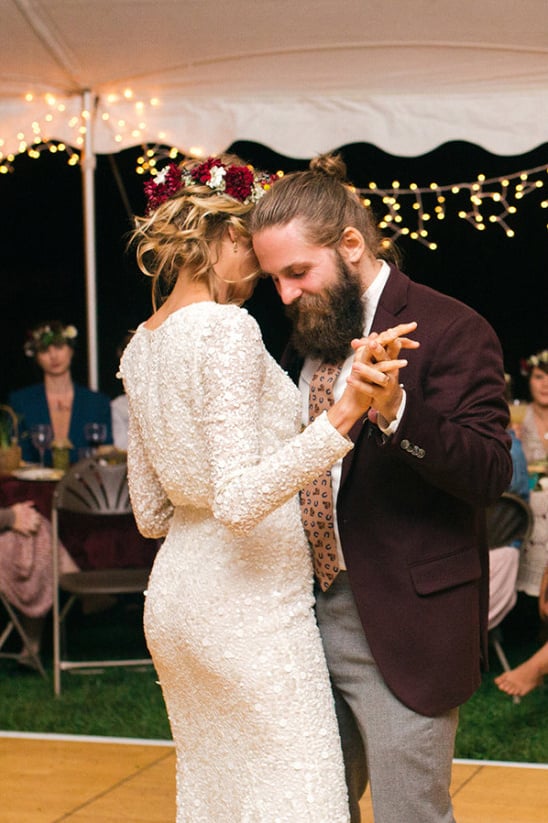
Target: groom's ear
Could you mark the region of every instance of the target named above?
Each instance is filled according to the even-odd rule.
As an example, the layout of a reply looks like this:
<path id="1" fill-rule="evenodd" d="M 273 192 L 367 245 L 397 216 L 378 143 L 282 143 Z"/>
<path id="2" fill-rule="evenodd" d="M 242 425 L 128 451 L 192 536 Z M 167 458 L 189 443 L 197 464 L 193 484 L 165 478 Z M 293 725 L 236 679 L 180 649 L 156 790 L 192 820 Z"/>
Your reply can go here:
<path id="1" fill-rule="evenodd" d="M 351 226 L 347 226 L 343 231 L 337 248 L 346 263 L 357 264 L 361 259 L 366 248 L 363 236 L 359 230 Z"/>

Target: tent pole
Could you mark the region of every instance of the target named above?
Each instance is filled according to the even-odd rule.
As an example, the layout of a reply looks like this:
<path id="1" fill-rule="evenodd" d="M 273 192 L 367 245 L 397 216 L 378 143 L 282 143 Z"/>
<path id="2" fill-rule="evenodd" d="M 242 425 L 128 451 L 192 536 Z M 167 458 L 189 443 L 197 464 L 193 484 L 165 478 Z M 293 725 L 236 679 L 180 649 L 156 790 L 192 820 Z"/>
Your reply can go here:
<path id="1" fill-rule="evenodd" d="M 88 358 L 88 384 L 91 389 L 98 390 L 97 304 L 96 293 L 96 259 L 94 174 L 96 166 L 96 158 L 93 147 L 93 138 L 95 118 L 95 98 L 90 90 L 84 90 L 83 95 L 83 111 L 87 113 L 86 129 L 81 161 L 82 175 L 85 262 L 86 284 L 86 306 L 87 328 Z"/>

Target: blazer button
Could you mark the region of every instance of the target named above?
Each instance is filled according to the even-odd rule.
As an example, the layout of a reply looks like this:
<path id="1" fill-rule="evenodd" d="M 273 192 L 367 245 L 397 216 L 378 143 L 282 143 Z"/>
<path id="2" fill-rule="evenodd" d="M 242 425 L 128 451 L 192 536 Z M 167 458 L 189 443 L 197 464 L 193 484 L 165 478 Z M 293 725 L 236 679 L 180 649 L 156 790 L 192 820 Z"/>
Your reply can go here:
<path id="1" fill-rule="evenodd" d="M 423 459 L 425 455 L 425 450 L 421 448 L 420 447 L 417 453 L 417 457 L 420 459 Z"/>
<path id="2" fill-rule="evenodd" d="M 400 447 L 404 450 L 408 450 L 408 449 L 410 445 L 410 441 L 406 439 L 403 439 L 400 444 Z"/>

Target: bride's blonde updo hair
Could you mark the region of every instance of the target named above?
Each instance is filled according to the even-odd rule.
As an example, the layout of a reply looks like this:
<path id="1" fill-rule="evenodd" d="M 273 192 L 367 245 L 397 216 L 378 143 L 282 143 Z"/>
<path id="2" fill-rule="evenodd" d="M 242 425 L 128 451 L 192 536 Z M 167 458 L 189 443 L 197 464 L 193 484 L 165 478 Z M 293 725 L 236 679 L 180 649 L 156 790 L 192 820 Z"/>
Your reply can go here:
<path id="1" fill-rule="evenodd" d="M 250 229 L 252 234 L 271 226 L 284 225 L 297 218 L 302 221 L 308 242 L 321 246 L 336 247 L 346 227 L 351 226 L 360 231 L 371 253 L 376 256 L 385 256 L 381 233 L 370 209 L 365 207 L 348 182 L 346 165 L 339 154 L 322 154 L 311 160 L 309 170 L 291 173 L 277 181 L 268 196 L 258 205 L 250 219 Z"/>
<path id="2" fill-rule="evenodd" d="M 223 154 L 205 161 L 188 160 L 178 165 L 172 164 L 145 185 L 148 202 L 147 215 L 135 219 L 136 227 L 129 240 L 136 248 L 137 263 L 141 271 L 152 279 L 152 301 L 155 309 L 164 301 L 173 287 L 183 266 L 192 280 L 205 282 L 213 299 L 217 299 L 219 282 L 214 270 L 221 242 L 231 227 L 235 238 L 250 238 L 248 217 L 255 204 L 270 185 L 271 176 L 256 171 L 235 155 Z"/>

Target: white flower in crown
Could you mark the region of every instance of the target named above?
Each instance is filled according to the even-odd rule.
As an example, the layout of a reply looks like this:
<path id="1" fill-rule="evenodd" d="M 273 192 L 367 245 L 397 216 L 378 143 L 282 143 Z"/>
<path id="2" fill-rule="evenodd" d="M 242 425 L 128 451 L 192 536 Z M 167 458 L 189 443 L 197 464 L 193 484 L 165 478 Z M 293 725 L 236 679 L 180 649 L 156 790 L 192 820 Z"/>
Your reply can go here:
<path id="1" fill-rule="evenodd" d="M 548 348 L 533 355 L 526 359 L 522 359 L 520 362 L 520 373 L 525 377 L 529 376 L 533 368 L 542 368 L 548 364 Z"/>
<path id="2" fill-rule="evenodd" d="M 212 189 L 220 191 L 224 191 L 225 185 L 226 168 L 222 166 L 213 166 L 210 171 L 210 178 L 206 185 Z"/>
<path id="3" fill-rule="evenodd" d="M 161 185 L 166 181 L 166 177 L 168 172 L 169 166 L 165 166 L 163 169 L 154 176 L 153 181 L 156 185 Z"/>
<path id="4" fill-rule="evenodd" d="M 537 367 L 541 364 L 545 364 L 548 363 L 548 350 L 545 350 L 535 355 L 531 356 L 527 362 L 532 366 Z"/>
<path id="5" fill-rule="evenodd" d="M 35 357 L 38 352 L 45 351 L 51 346 L 61 346 L 65 344 L 73 346 L 73 342 L 78 335 L 78 329 L 73 325 L 63 326 L 60 322 L 56 321 L 53 323 L 48 323 L 38 326 L 33 330 L 29 332 L 24 347 L 25 355 L 29 357 Z"/>
<path id="6" fill-rule="evenodd" d="M 253 185 L 250 197 L 251 202 L 255 203 L 259 201 L 270 187 L 270 184 L 263 181 L 260 182 L 256 181 Z"/>

